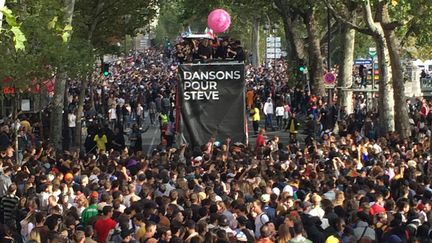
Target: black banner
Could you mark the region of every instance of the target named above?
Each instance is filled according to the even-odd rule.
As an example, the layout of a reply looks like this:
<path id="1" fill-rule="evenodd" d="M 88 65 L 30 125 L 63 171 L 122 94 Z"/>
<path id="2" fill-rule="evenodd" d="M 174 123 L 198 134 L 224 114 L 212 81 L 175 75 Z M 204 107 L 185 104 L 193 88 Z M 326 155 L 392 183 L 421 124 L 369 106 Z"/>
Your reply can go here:
<path id="1" fill-rule="evenodd" d="M 185 64 L 180 66 L 179 70 L 180 80 L 178 88 L 178 103 L 181 116 L 180 129 L 184 140 L 193 146 L 197 146 L 205 144 L 213 137 L 217 140 L 221 141 L 227 137 L 231 137 L 232 141 L 246 143 L 245 121 L 245 93 L 244 70 L 244 64 L 238 63 L 210 63 L 208 64 Z"/>

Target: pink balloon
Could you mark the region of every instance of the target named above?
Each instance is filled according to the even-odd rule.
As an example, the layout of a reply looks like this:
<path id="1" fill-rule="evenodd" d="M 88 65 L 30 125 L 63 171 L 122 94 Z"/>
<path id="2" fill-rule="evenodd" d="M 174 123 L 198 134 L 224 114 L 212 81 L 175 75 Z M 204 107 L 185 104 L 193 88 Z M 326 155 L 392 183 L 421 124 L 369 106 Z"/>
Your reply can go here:
<path id="1" fill-rule="evenodd" d="M 231 18 L 229 14 L 229 13 L 222 9 L 215 9 L 209 14 L 208 19 L 208 26 L 216 33 L 221 33 L 226 31 L 229 27 L 231 23 Z"/>

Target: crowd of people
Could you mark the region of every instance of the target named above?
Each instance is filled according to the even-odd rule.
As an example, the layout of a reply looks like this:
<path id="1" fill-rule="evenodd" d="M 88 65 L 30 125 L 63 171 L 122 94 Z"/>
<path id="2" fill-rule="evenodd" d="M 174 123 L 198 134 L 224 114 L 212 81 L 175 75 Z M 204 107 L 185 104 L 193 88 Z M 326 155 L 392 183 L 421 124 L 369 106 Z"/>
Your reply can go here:
<path id="1" fill-rule="evenodd" d="M 217 141 L 211 139 L 204 146 L 192 148 L 185 144 L 176 144 L 173 138 L 175 131 L 174 110 L 177 60 L 171 60 L 156 50 L 151 49 L 111 63 L 110 76 L 96 75 L 89 85 L 90 98 L 86 100 L 83 117 L 87 128 L 84 153 L 73 141 L 73 135 L 64 136 L 71 146 L 60 151 L 37 135 L 31 123 L 23 118 L 18 129 L 10 124 L 2 124 L 0 135 L 0 242 L 32 242 L 36 243 L 81 242 L 187 242 L 260 242 L 303 243 L 364 242 L 432 242 L 432 204 L 430 143 L 432 114 L 428 100 L 406 101 L 410 112 L 413 136 L 402 140 L 397 133 L 379 134 L 377 115 L 366 111 L 363 101 L 358 101 L 352 114 L 311 94 L 303 88 L 290 85 L 286 72 L 287 66 L 282 59 L 269 68 L 246 66 L 247 95 L 246 103 L 257 138 L 255 144 L 244 145 L 228 139 Z M 143 152 L 141 135 L 150 126 L 159 126 L 161 133 L 161 144 L 148 155 Z M 69 134 L 78 118 L 73 116 L 77 107 L 79 86 L 69 90 L 68 126 L 64 134 Z M 19 148 L 22 158 L 16 157 L 13 131 L 19 130 Z M 289 141 L 282 141 L 277 134 L 285 132 L 291 134 Z M 272 137 L 265 136 L 268 130 L 281 130 Z"/>
<path id="2" fill-rule="evenodd" d="M 206 38 L 202 39 L 192 38 L 185 38 L 181 41 L 175 45 L 175 56 L 180 63 L 192 62 L 205 61 L 228 60 L 245 61 L 246 57 L 240 40 L 236 40 L 230 37 L 225 37 L 223 38 L 218 38 L 210 39 Z"/>

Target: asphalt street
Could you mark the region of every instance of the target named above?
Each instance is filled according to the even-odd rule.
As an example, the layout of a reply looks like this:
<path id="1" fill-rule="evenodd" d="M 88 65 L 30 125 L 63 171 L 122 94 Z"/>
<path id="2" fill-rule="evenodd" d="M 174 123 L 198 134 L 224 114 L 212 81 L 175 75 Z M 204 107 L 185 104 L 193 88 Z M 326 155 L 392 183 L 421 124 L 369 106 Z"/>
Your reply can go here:
<path id="1" fill-rule="evenodd" d="M 146 132 L 142 134 L 143 149 L 144 153 L 148 154 L 160 144 L 160 135 L 159 124 L 152 126 L 148 117 L 146 113 L 145 125 L 144 123 L 143 127 L 146 128 L 147 126 L 151 126 Z M 274 136 L 279 136 L 281 142 L 285 145 L 289 143 L 290 133 L 282 130 L 277 130 L 273 131 L 271 130 L 266 132 L 267 139 L 271 139 Z M 249 139 L 249 144 L 255 145 L 256 136 L 253 131 L 252 126 L 252 122 L 248 121 L 248 125 L 249 131 L 248 135 Z M 302 141 L 304 139 L 304 135 L 300 133 L 298 136 L 299 141 Z M 260 123 L 260 127 L 264 127 L 264 119 Z M 275 121 L 274 122 L 274 126 L 276 126 Z"/>

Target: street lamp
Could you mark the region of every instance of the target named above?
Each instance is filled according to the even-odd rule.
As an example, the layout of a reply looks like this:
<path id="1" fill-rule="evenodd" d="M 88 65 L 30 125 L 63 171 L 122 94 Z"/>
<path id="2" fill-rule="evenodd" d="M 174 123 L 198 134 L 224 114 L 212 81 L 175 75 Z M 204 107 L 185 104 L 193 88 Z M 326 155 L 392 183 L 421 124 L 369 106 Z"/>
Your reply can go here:
<path id="1" fill-rule="evenodd" d="M 274 36 L 273 37 L 273 46 L 274 50 L 273 69 L 275 69 L 276 65 L 276 58 L 277 54 L 276 49 L 277 51 L 276 44 L 276 34 L 279 26 L 277 25 L 279 24 L 274 23 L 272 26 L 272 32 Z"/>
<path id="2" fill-rule="evenodd" d="M 331 17 L 330 10 L 327 6 L 327 30 L 328 34 L 327 43 L 328 48 L 327 49 L 327 72 L 331 72 L 331 32 Z M 331 106 L 333 102 L 332 88 L 328 89 L 328 102 Z"/>
<path id="3" fill-rule="evenodd" d="M 266 35 L 267 36 L 269 34 L 270 26 L 268 23 L 264 25 L 263 28 Z M 267 43 L 266 41 L 265 56 L 265 67 L 267 68 L 268 57 L 267 52 Z"/>

